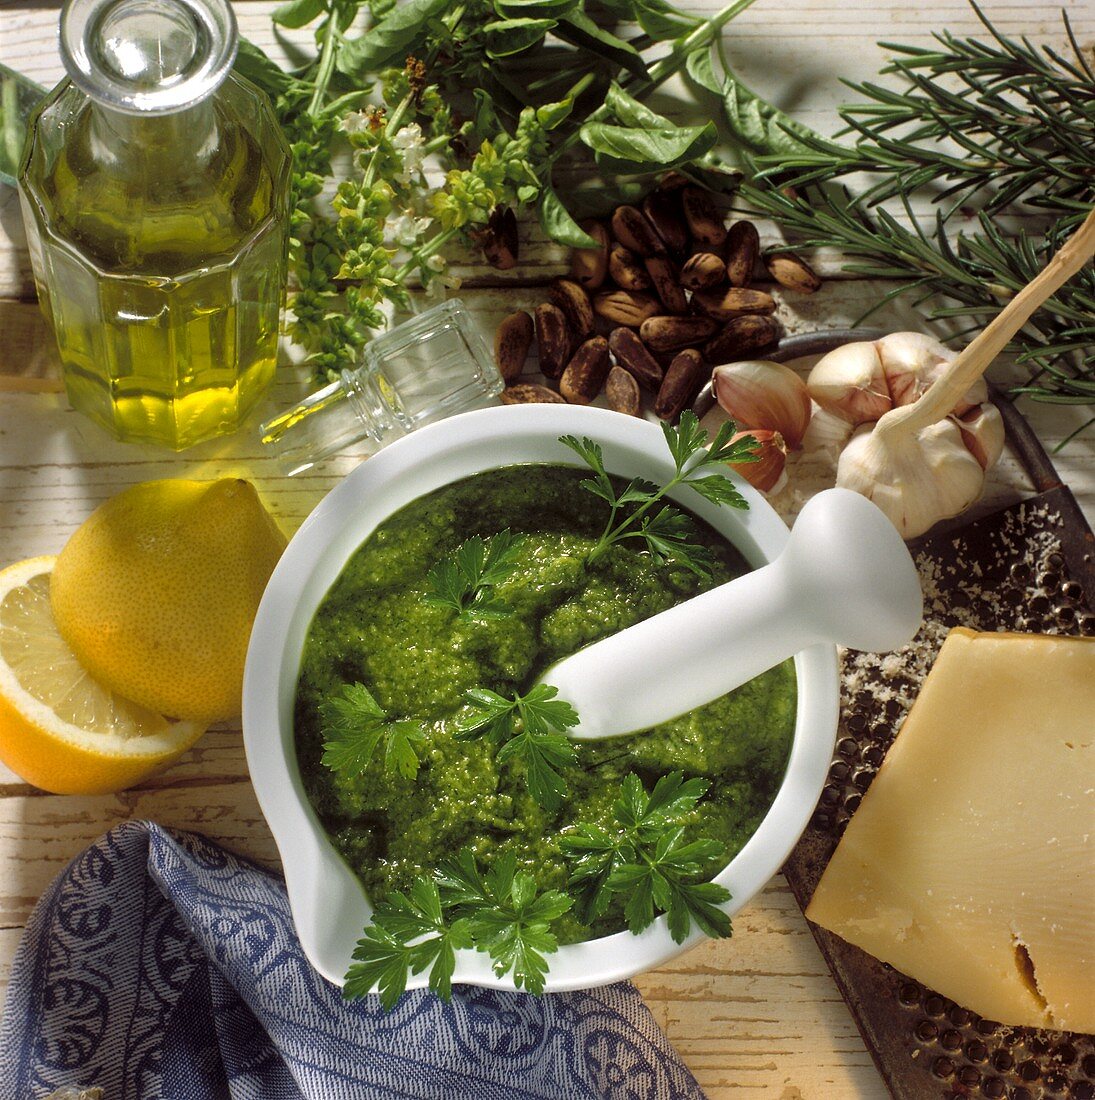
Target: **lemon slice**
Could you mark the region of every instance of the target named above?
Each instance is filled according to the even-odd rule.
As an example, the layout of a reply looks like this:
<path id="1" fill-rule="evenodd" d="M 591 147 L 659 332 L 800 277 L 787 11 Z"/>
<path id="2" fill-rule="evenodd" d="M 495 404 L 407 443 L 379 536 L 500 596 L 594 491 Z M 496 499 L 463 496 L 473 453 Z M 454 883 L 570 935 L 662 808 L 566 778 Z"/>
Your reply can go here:
<path id="1" fill-rule="evenodd" d="M 0 759 L 25 780 L 48 791 L 67 794 L 100 794 L 127 788 L 177 758 L 200 737 L 206 727 L 199 722 L 171 720 L 130 702 L 105 688 L 82 667 L 59 633 L 50 606 L 50 580 L 56 558 L 47 556 L 23 561 L 0 571 Z"/>

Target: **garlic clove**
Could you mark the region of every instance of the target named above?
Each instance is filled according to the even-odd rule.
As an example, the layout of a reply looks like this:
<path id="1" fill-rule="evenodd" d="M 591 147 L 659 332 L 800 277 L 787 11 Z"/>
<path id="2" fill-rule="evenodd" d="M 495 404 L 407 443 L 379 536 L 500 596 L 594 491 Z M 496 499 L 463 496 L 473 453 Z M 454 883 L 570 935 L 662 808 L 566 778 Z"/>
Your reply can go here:
<path id="1" fill-rule="evenodd" d="M 716 367 L 713 373 L 713 388 L 719 404 L 738 424 L 779 433 L 789 448 L 799 450 L 811 418 L 812 406 L 805 384 L 796 372 L 781 364 L 765 361 L 743 361 Z"/>
<path id="2" fill-rule="evenodd" d="M 1002 416 L 996 406 L 989 402 L 976 406 L 958 417 L 956 421 L 966 447 L 977 460 L 983 470 L 988 471 L 999 459 L 1003 450 L 1005 438 L 1005 429 Z"/>
<path id="3" fill-rule="evenodd" d="M 817 404 L 854 425 L 878 419 L 893 406 L 880 359 L 875 344 L 870 342 L 858 342 L 841 346 L 824 356 L 812 369 L 807 380 L 808 392 Z"/>
<path id="4" fill-rule="evenodd" d="M 755 488 L 764 493 L 778 492 L 786 482 L 785 468 L 787 451 L 786 443 L 780 432 L 764 429 L 738 431 L 732 438 L 732 442 L 747 436 L 753 437 L 759 445 L 752 450 L 758 457 L 757 462 L 729 463 L 729 465 Z"/>
<path id="5" fill-rule="evenodd" d="M 931 336 L 914 332 L 890 333 L 875 344 L 883 369 L 885 379 L 895 406 L 911 404 L 919 399 L 957 354 Z M 987 384 L 980 378 L 952 411 L 959 416 L 987 400 Z"/>
<path id="6" fill-rule="evenodd" d="M 851 436 L 855 428 L 848 420 L 826 409 L 816 406 L 813 411 L 809 426 L 803 439 L 803 450 L 808 453 L 819 453 L 835 465 L 840 452 Z"/>
<path id="7" fill-rule="evenodd" d="M 905 539 L 921 535 L 938 521 L 960 514 L 978 498 L 984 486 L 985 474 L 980 464 L 967 448 L 957 425 L 951 419 L 943 419 L 915 433 L 896 432 L 884 434 L 869 426 L 860 428 L 842 452 L 837 467 L 836 485 L 859 492 L 883 509 Z"/>

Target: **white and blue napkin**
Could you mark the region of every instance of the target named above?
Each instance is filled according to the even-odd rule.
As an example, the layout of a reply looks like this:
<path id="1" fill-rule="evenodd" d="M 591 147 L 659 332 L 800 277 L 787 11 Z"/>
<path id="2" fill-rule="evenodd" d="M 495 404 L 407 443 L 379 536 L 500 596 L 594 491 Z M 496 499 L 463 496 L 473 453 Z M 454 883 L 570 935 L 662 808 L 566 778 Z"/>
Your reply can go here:
<path id="1" fill-rule="evenodd" d="M 383 1012 L 375 996 L 350 1004 L 310 967 L 296 938 L 281 878 L 195 834 L 171 832 L 152 823 L 128 822 L 115 828 L 74 860 L 38 902 L 17 953 L 0 1033 L 0 1095 L 9 1100 L 37 1100 L 65 1086 L 101 1089 L 108 1100 L 392 1100 L 702 1100 L 702 1094 L 631 984 L 541 997 L 459 986 L 448 1005 L 426 991 L 407 992 L 392 1012 Z"/>

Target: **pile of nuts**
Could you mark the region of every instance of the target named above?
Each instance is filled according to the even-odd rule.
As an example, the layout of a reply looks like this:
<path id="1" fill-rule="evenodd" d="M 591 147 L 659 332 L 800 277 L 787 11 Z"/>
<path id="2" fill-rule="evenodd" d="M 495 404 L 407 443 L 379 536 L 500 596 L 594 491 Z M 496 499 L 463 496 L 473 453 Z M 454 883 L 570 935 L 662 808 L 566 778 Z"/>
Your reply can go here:
<path id="1" fill-rule="evenodd" d="M 609 226 L 595 220 L 582 226 L 600 245 L 572 253 L 569 277 L 555 279 L 549 289 L 550 300 L 529 313 L 516 311 L 499 324 L 495 339 L 495 358 L 507 386 L 502 395 L 503 403 L 558 402 L 589 404 L 604 391 L 609 407 L 631 415 L 642 415 L 644 390 L 653 396 L 653 412 L 670 422 L 691 404 L 715 367 L 773 348 L 780 336 L 774 297 L 750 286 L 761 257 L 757 230 L 750 221 L 739 220 L 728 229 L 710 194 L 673 173 L 638 206 L 623 205 L 614 210 Z M 763 264 L 773 281 L 788 290 L 811 294 L 822 285 L 815 273 L 798 257 L 786 252 L 763 256 Z M 538 346 L 540 372 L 559 388 L 518 382 L 534 339 Z"/>

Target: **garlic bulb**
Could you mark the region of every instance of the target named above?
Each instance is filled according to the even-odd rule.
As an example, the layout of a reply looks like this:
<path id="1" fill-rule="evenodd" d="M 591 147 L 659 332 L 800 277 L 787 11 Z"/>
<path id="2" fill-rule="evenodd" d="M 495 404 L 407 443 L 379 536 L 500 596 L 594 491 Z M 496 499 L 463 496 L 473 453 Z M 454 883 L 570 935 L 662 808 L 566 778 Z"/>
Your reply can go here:
<path id="1" fill-rule="evenodd" d="M 759 456 L 757 462 L 730 463 L 731 467 L 755 488 L 764 493 L 778 492 L 787 482 L 785 470 L 787 450 L 785 441 L 779 432 L 763 429 L 754 429 L 736 432 L 731 441 L 736 441 L 746 436 L 752 436 L 759 445 L 752 451 Z"/>
<path id="2" fill-rule="evenodd" d="M 953 420 L 943 419 L 911 433 L 893 432 L 884 436 L 871 425 L 863 425 L 857 432 L 839 457 L 836 485 L 860 492 L 883 510 L 904 538 L 917 537 L 941 519 L 957 515 L 970 506 L 981 494 L 985 477 L 982 467 L 963 442 L 962 433 Z"/>
<path id="3" fill-rule="evenodd" d="M 818 404 L 854 424 L 877 420 L 890 408 L 915 403 L 958 354 L 932 337 L 922 333 L 900 332 L 890 334 L 874 342 L 859 342 L 841 346 L 823 357 L 811 371 L 807 384 L 810 395 Z M 979 377 L 952 411 L 959 415 L 987 400 L 987 385 Z"/>
<path id="4" fill-rule="evenodd" d="M 997 461 L 1002 453 L 1005 439 L 1005 429 L 1002 416 L 994 404 L 987 402 L 971 409 L 955 419 L 967 448 L 985 471 L 992 467 Z"/>
<path id="5" fill-rule="evenodd" d="M 1095 256 L 1095 214 L 1093 210 L 1037 277 L 1017 293 L 979 335 L 949 362 L 930 364 L 932 352 L 921 339 L 910 340 L 909 334 L 894 334 L 886 351 L 887 360 L 905 365 L 890 376 L 896 392 L 912 375 L 911 403 L 900 404 L 881 416 L 873 427 L 862 427 L 845 449 L 838 462 L 837 485 L 861 492 L 884 510 L 904 537 L 917 537 L 939 520 L 959 514 L 978 498 L 985 481 L 985 468 L 1000 454 L 1003 427 L 997 411 L 982 400 L 975 411 L 968 401 L 986 391 L 978 389 L 986 369 L 1038 307 Z M 934 381 L 921 393 L 916 392 L 918 372 L 933 373 Z"/>
<path id="6" fill-rule="evenodd" d="M 765 361 L 743 361 L 716 367 L 713 373 L 713 388 L 719 404 L 741 427 L 779 432 L 788 447 L 798 450 L 810 421 L 812 408 L 809 394 L 804 383 L 797 373 L 782 364 Z"/>
<path id="7" fill-rule="evenodd" d="M 957 354 L 932 337 L 922 333 L 901 332 L 887 335 L 875 343 L 886 381 L 894 406 L 911 404 L 917 401 L 948 365 L 956 358 Z M 952 411 L 959 415 L 988 400 L 987 386 L 983 378 L 978 378 Z"/>
<path id="8" fill-rule="evenodd" d="M 824 356 L 811 370 L 807 382 L 808 393 L 820 406 L 854 424 L 876 420 L 893 406 L 886 382 L 882 364 L 875 344 L 870 342 L 857 342 L 841 346 Z"/>

